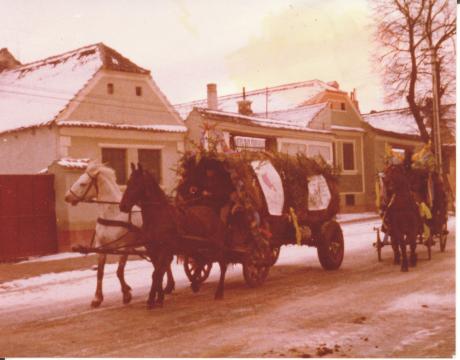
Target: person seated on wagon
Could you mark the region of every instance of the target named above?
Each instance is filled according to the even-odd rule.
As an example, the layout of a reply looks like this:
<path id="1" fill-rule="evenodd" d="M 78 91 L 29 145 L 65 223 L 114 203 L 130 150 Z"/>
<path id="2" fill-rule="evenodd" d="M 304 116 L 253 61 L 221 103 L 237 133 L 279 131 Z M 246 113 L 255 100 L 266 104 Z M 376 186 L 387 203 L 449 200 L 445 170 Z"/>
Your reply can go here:
<path id="1" fill-rule="evenodd" d="M 202 160 L 202 166 L 203 170 L 189 188 L 189 193 L 195 196 L 199 204 L 213 208 L 223 221 L 225 223 L 229 212 L 231 195 L 236 190 L 230 178 L 230 175 L 224 170 L 222 166 L 217 160 L 208 159 L 206 160 Z"/>

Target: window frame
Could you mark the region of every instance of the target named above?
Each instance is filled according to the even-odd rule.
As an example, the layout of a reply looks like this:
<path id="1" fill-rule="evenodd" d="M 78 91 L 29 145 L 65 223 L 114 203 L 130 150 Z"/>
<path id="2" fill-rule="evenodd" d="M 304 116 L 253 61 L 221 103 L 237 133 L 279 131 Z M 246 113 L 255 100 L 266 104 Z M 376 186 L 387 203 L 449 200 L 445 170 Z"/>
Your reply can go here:
<path id="1" fill-rule="evenodd" d="M 343 139 L 336 142 L 340 143 L 341 154 L 340 158 L 336 157 L 340 159 L 340 167 L 342 174 L 347 175 L 354 175 L 358 173 L 357 154 L 356 140 L 354 139 L 347 140 Z M 352 144 L 353 148 L 353 162 L 354 168 L 352 169 L 345 169 L 344 166 L 344 144 Z"/>
<path id="2" fill-rule="evenodd" d="M 141 163 L 140 154 L 143 151 L 147 151 L 145 152 L 152 151 L 157 152 L 159 155 L 158 159 L 159 163 L 157 164 L 158 166 L 158 172 L 159 170 L 158 178 L 156 179 L 161 186 L 163 182 L 163 176 L 164 178 L 162 165 L 163 163 L 163 152 L 161 148 L 144 148 L 140 147 L 142 148 L 137 148 L 137 153 L 138 163 Z M 144 166 L 145 170 L 150 170 L 148 169 Z M 155 177 L 155 174 L 151 174 L 154 175 Z"/>
<path id="3" fill-rule="evenodd" d="M 115 91 L 114 83 L 107 83 L 106 90 L 107 90 L 107 94 L 109 95 L 113 95 Z"/>
<path id="4" fill-rule="evenodd" d="M 115 150 L 122 151 L 124 154 L 124 162 L 123 166 L 124 178 L 122 182 L 116 172 L 116 169 L 112 167 L 114 170 L 116 175 L 117 185 L 122 186 L 126 186 L 128 179 L 128 150 L 127 148 L 117 147 L 103 146 L 100 148 L 101 154 L 101 162 L 104 163 L 104 150 Z M 111 167 L 109 163 L 108 165 Z"/>

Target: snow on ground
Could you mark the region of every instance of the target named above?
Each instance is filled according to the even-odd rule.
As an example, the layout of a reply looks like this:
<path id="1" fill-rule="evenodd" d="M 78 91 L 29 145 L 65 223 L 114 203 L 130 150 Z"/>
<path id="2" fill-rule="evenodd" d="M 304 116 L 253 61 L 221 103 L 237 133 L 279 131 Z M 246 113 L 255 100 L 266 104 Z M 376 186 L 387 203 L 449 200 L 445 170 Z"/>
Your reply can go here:
<path id="1" fill-rule="evenodd" d="M 16 263 L 17 264 L 40 262 L 59 260 L 74 258 L 85 256 L 86 255 L 78 253 L 72 252 L 63 252 L 65 253 L 60 253 L 56 254 L 43 256 L 31 257 L 26 260 Z"/>
<path id="2" fill-rule="evenodd" d="M 35 306 L 38 300 L 44 304 L 57 300 L 64 301 L 81 297 L 87 299 L 91 297 L 95 289 L 96 281 L 96 272 L 92 270 L 76 270 L 67 272 L 43 274 L 39 276 L 16 280 L 0 284 L 0 309 L 17 309 L 30 303 L 30 299 L 26 294 L 33 294 Z M 379 220 L 374 221 L 343 225 L 346 252 L 360 247 L 366 243 L 371 247 L 375 237 L 372 228 L 379 225 Z M 152 268 L 151 264 L 143 260 L 133 260 L 128 262 L 125 271 L 127 281 L 133 289 L 133 294 L 140 293 L 145 294 L 145 288 L 149 283 Z M 307 262 L 315 265 L 319 263 L 316 248 L 299 247 L 295 245 L 288 245 L 281 248 L 280 257 L 277 264 L 283 265 Z M 118 298 L 120 293 L 118 280 L 116 276 L 117 264 L 105 264 L 104 293 L 106 298 L 113 297 Z M 190 284 L 183 270 L 183 265 L 174 261 L 172 269 L 177 289 L 186 287 Z M 64 253 L 32 259 L 27 262 L 46 261 L 76 257 L 85 255 L 71 253 Z M 226 278 L 241 277 L 242 271 L 241 264 L 229 266 Z M 210 275 L 210 281 L 218 281 L 220 273 L 218 266 L 214 265 Z"/>

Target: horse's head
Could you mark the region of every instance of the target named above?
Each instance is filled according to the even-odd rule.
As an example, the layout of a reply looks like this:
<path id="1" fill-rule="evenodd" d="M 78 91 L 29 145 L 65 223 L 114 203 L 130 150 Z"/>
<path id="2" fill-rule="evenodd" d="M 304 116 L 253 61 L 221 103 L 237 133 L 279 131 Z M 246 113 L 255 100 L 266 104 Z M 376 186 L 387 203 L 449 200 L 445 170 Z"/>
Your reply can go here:
<path id="1" fill-rule="evenodd" d="M 402 165 L 398 164 L 399 165 L 391 165 L 386 168 L 384 172 L 383 181 L 385 187 L 388 193 L 392 194 L 399 191 L 407 191 L 409 183 L 404 169 Z"/>
<path id="2" fill-rule="evenodd" d="M 145 197 L 145 187 L 144 172 L 140 164 L 136 169 L 135 164 L 131 163 L 131 168 L 132 172 L 128 180 L 126 189 L 122 197 L 119 207 L 122 212 L 129 212 L 134 205 L 138 205 Z"/>
<path id="3" fill-rule="evenodd" d="M 73 205 L 77 205 L 81 201 L 90 200 L 98 197 L 98 178 L 99 172 L 103 165 L 92 162 L 90 162 L 87 167 L 86 171 L 80 176 L 70 188 L 67 192 L 65 196 L 65 201 Z"/>

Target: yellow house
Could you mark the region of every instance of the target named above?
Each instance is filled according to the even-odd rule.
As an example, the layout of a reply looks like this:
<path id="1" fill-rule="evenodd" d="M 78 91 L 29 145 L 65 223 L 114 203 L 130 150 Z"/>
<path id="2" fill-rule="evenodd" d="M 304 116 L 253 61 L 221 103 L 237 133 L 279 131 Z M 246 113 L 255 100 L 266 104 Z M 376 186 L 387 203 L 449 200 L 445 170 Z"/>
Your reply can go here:
<path id="1" fill-rule="evenodd" d="M 229 95 L 217 96 L 217 88 L 215 84 L 208 84 L 206 99 L 175 105 L 176 109 L 186 121 L 190 136 L 195 142 L 203 137 L 203 122 L 211 122 L 221 129 L 230 147 L 244 142 L 251 143 L 247 138 L 259 137 L 265 142 L 257 141 L 262 148 L 294 154 L 301 151 L 309 156 L 319 154 L 341 171 L 339 187 L 341 199 L 341 211 L 360 211 L 370 207 L 365 192 L 364 148 L 363 144 L 366 124 L 362 121 L 354 91 L 351 95 L 341 90 L 336 82 L 325 83 L 319 80 L 312 80 Z"/>
<path id="2" fill-rule="evenodd" d="M 92 159 L 106 163 L 115 169 L 121 188 L 127 182 L 129 162 L 140 162 L 157 176 L 165 190 L 171 191 L 175 182 L 175 174 L 171 167 L 179 158 L 184 148 L 184 137 L 187 130 L 182 120 L 155 83 L 148 70 L 141 68 L 119 53 L 103 44 L 99 43 L 24 65 L 12 60 L 7 50 L 0 53 L 0 64 L 4 64 L 0 69 L 0 155 L 2 174 L 33 174 L 47 168 L 56 174 L 55 181 L 58 234 L 60 251 L 66 249 L 77 240 L 89 235 L 94 226 L 96 215 L 94 206 L 82 205 L 72 209 L 63 200 L 64 193 L 84 169 L 82 159 Z"/>

